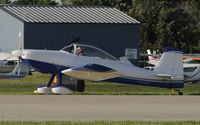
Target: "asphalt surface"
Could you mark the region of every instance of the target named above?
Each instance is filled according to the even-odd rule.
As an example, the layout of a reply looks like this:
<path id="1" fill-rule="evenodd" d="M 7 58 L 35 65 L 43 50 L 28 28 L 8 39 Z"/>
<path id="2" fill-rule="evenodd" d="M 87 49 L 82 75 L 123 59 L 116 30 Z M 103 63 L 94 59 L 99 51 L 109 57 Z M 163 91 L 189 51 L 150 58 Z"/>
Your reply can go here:
<path id="1" fill-rule="evenodd" d="M 133 120 L 156 121 L 174 121 L 191 120 L 200 121 L 200 96 L 137 96 L 101 95 L 0 95 L 0 120 L 9 121 L 85 121 L 104 120 L 108 121 L 125 120 Z"/>

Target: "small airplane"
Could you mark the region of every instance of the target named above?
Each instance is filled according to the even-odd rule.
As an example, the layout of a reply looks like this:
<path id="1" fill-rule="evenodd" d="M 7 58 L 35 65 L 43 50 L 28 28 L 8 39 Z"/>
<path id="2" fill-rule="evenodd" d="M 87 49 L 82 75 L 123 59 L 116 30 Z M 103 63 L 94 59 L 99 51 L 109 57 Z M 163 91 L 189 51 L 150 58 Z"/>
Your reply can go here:
<path id="1" fill-rule="evenodd" d="M 44 93 L 69 94 L 70 91 L 75 91 L 65 87 L 62 83 L 62 76 L 66 76 L 70 78 L 79 80 L 79 84 L 73 84 L 74 87 L 80 90 L 84 91 L 84 80 L 99 81 L 103 81 L 119 83 L 130 84 L 142 85 L 158 87 L 172 88 L 174 92 L 174 88 L 184 88 L 183 77 L 183 63 L 182 52 L 175 48 L 171 47 L 167 47 L 164 52 L 158 63 L 155 67 L 153 71 L 151 71 L 128 64 L 122 62 L 116 58 L 109 54 L 103 50 L 93 46 L 82 44 L 78 44 L 79 39 L 74 39 L 69 46 L 64 47 L 61 51 L 51 50 L 44 50 L 24 49 L 20 49 L 12 51 L 12 54 L 19 58 L 26 64 L 38 71 L 52 74 L 52 75 L 47 85 L 38 87 L 38 93 Z M 55 76 L 58 76 L 58 81 L 57 86 L 50 87 Z M 178 93 L 182 95 L 182 92 Z"/>
<path id="2" fill-rule="evenodd" d="M 10 72 L 14 69 L 16 65 L 18 60 L 17 57 L 13 56 L 11 53 L 7 53 L 1 52 L 0 55 L 0 73 L 6 73 Z"/>
<path id="3" fill-rule="evenodd" d="M 5 79 L 19 79 L 25 77 L 29 74 L 29 67 L 24 64 L 25 63 L 19 62 L 21 63 L 17 63 L 17 64 L 12 72 L 5 74 L 0 74 L 0 78 Z"/>
<path id="4" fill-rule="evenodd" d="M 188 63 L 194 60 L 192 59 L 194 58 L 184 58 L 186 59 L 182 58 L 184 59 L 183 62 L 184 78 L 184 82 L 195 82 L 200 81 L 200 64 L 198 63 Z M 147 53 L 149 55 L 148 58 L 148 60 L 149 58 L 148 63 L 153 66 L 148 66 L 144 68 L 151 70 L 155 69 L 154 68 L 154 66 L 156 66 L 158 64 L 159 60 L 159 58 L 154 58 L 152 55 L 150 50 L 148 48 Z"/>
<path id="5" fill-rule="evenodd" d="M 27 65 L 20 61 L 20 58 L 13 55 L 9 53 L 0 53 L 0 72 L 6 73 L 5 72 L 8 74 L 0 74 L 0 78 L 9 79 L 19 79 L 23 77 L 26 77 L 29 73 L 29 67 Z M 21 49 L 21 42 L 22 44 L 21 35 L 21 31 L 18 36 L 18 41 L 20 46 L 19 49 Z"/>
<path id="6" fill-rule="evenodd" d="M 189 62 L 194 61 L 200 61 L 200 58 L 187 56 L 183 56 L 183 59 L 186 60 L 192 60 Z"/>

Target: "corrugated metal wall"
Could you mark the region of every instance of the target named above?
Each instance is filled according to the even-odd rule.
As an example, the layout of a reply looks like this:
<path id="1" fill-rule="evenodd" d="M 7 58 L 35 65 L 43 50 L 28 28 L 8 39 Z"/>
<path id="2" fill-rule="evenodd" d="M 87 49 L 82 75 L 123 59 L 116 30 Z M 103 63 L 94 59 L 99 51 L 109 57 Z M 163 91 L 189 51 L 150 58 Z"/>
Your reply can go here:
<path id="1" fill-rule="evenodd" d="M 27 49 L 51 49 L 58 50 L 62 48 L 67 45 L 69 41 L 73 39 L 75 36 L 79 36 L 81 39 L 80 38 L 80 43 L 93 45 L 98 47 L 104 50 L 117 57 L 120 57 L 125 55 L 125 49 L 128 48 L 134 48 L 139 49 L 139 40 L 140 32 L 139 34 L 140 29 L 139 24 L 52 24 L 30 23 L 25 23 L 24 28 L 24 48 Z"/>

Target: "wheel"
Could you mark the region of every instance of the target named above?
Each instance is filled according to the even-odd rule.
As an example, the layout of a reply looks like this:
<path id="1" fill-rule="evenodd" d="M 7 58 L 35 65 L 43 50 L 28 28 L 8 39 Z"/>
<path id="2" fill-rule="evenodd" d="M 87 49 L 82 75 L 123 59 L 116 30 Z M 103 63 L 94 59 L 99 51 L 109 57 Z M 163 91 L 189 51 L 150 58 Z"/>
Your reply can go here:
<path id="1" fill-rule="evenodd" d="M 183 95 L 183 92 L 179 91 L 178 92 L 179 95 Z"/>
<path id="2" fill-rule="evenodd" d="M 85 84 L 84 80 L 77 80 L 77 91 L 80 92 L 84 92 L 85 88 Z"/>
<path id="3" fill-rule="evenodd" d="M 176 90 L 178 93 L 178 95 L 183 95 L 183 92 L 179 91 L 181 90 Z"/>

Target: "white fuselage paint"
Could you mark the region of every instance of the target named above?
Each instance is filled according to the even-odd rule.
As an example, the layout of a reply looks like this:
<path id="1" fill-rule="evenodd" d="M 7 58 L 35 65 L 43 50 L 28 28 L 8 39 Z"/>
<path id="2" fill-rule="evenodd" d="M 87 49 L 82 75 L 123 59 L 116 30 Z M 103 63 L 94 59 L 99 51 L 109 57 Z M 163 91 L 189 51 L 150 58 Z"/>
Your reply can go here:
<path id="1" fill-rule="evenodd" d="M 156 72 L 144 69 L 131 65 L 123 63 L 119 61 L 115 61 L 111 60 L 98 58 L 94 57 L 80 56 L 76 55 L 63 51 L 42 50 L 23 50 L 22 58 L 25 59 L 48 63 L 56 65 L 68 67 L 73 68 L 71 67 L 76 67 L 88 64 L 97 64 L 105 66 L 113 69 L 118 71 L 119 72 L 123 73 L 125 77 L 129 77 L 141 79 L 158 80 L 163 80 L 163 78 L 156 76 Z"/>

